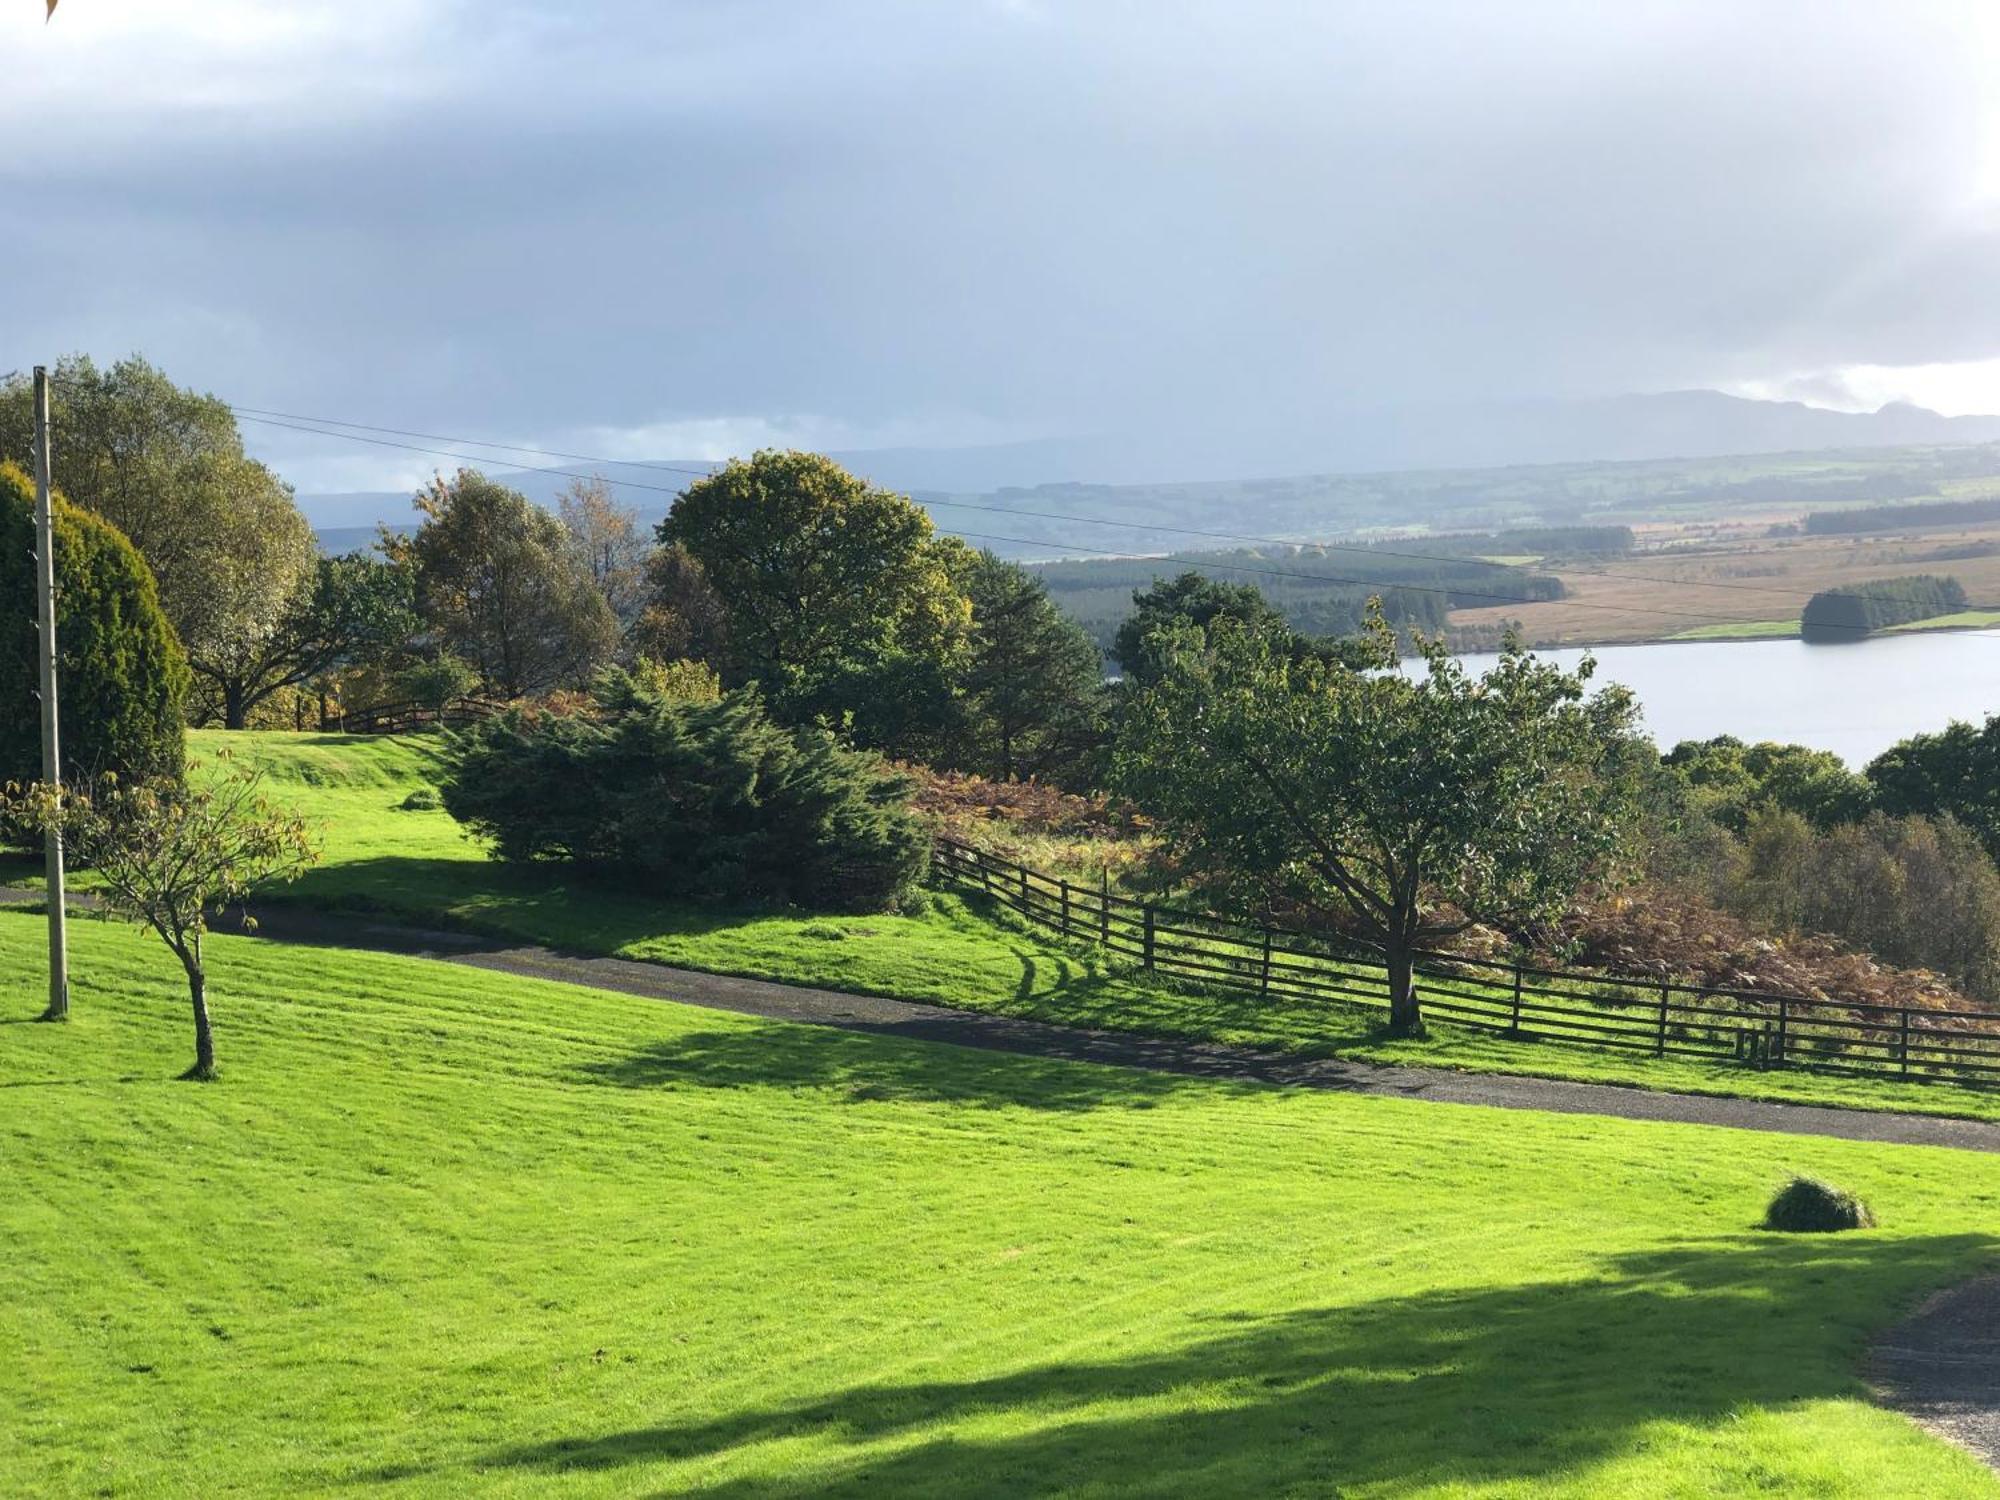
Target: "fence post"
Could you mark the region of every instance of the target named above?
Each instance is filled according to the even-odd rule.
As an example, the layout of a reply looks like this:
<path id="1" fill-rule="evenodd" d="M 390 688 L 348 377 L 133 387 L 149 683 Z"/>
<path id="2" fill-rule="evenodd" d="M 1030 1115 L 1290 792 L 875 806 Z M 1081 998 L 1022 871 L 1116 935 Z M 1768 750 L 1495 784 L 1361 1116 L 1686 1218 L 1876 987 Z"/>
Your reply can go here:
<path id="1" fill-rule="evenodd" d="M 1111 921 L 1111 895 L 1109 890 L 1108 869 L 1104 873 L 1100 896 L 1099 927 L 1099 941 L 1101 945 L 1108 945 Z"/>
<path id="2" fill-rule="evenodd" d="M 1155 908 L 1149 903 L 1143 907 L 1143 967 L 1149 971 L 1154 968 L 1155 956 Z"/>
<path id="3" fill-rule="evenodd" d="M 1898 1050 L 1901 1076 L 1906 1079 L 1909 1075 L 1909 1067 L 1910 1011 L 1908 1007 L 1900 1009 L 1899 1042 Z"/>
<path id="4" fill-rule="evenodd" d="M 1065 937 L 1069 936 L 1071 931 L 1071 902 L 1070 885 L 1065 877 L 1059 880 L 1060 900 L 1060 932 Z"/>
<path id="5" fill-rule="evenodd" d="M 1661 985 L 1656 1035 L 1656 1055 L 1664 1055 L 1666 1042 L 1671 985 L 1664 980 Z"/>
<path id="6" fill-rule="evenodd" d="M 1512 996 L 1509 1029 L 1509 1035 L 1519 1036 L 1521 1028 L 1521 1014 L 1523 998 L 1523 968 L 1521 960 L 1517 958 L 1514 965 Z"/>
<path id="7" fill-rule="evenodd" d="M 1778 1001 L 1777 1026 L 1772 1055 L 1769 1062 L 1773 1066 L 1784 1066 L 1786 1062 L 1787 1046 L 1788 1008 L 1787 1000 L 1781 996 Z"/>
<path id="8" fill-rule="evenodd" d="M 1026 865 L 1018 865 L 1018 883 L 1019 897 L 1023 911 L 1023 916 L 1028 915 L 1027 909 L 1029 901 L 1029 873 Z"/>
<path id="9" fill-rule="evenodd" d="M 1267 924 L 1262 931 L 1262 952 L 1259 996 L 1267 999 L 1269 995 L 1272 969 L 1272 958 L 1273 936 L 1272 930 Z"/>

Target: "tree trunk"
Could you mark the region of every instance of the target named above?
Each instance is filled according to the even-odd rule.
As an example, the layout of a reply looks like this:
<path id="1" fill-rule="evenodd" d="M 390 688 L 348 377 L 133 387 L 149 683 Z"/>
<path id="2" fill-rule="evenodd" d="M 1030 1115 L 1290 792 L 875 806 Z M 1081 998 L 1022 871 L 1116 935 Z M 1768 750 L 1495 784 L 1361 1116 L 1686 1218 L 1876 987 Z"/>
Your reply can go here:
<path id="1" fill-rule="evenodd" d="M 196 1061 L 185 1077 L 193 1080 L 206 1081 L 215 1078 L 215 1055 L 210 1019 L 205 999 L 205 971 L 198 958 L 185 959 L 195 1027 Z"/>
<path id="2" fill-rule="evenodd" d="M 1385 947 L 1389 1000 L 1389 1033 L 1394 1036 L 1420 1038 L 1426 1034 L 1414 981 L 1413 956 L 1407 945 L 1393 942 Z"/>
<path id="3" fill-rule="evenodd" d="M 224 727 L 229 730 L 241 730 L 246 727 L 247 715 L 246 693 L 240 685 L 227 683 L 224 687 Z"/>

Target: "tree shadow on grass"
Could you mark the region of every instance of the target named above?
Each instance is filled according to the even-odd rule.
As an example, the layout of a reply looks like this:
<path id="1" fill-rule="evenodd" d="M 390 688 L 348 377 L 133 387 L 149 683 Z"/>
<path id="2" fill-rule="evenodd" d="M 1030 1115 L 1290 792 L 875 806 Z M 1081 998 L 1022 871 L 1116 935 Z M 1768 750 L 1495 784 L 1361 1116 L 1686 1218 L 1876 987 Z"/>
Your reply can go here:
<path id="1" fill-rule="evenodd" d="M 1856 1370 L 1868 1334 L 1929 1289 L 1975 1270 L 1994 1246 L 1985 1236 L 1803 1238 L 1741 1234 L 1656 1252 L 1607 1258 L 1597 1279 L 1423 1293 L 1348 1307 L 1210 1320 L 1182 1347 L 1121 1360 L 1049 1363 L 981 1380 L 864 1384 L 821 1399 L 748 1411 L 712 1421 L 586 1433 L 495 1451 L 484 1465 L 572 1473 L 687 1461 L 716 1477 L 701 1493 L 747 1500 L 796 1494 L 998 1497 L 1058 1491 L 1129 1497 L 1336 1494 L 1344 1486 L 1486 1484 L 1581 1472 L 1647 1442 L 1653 1422 L 1718 1425 L 1741 1411 L 1865 1393 Z M 814 1442 L 807 1456 L 751 1451 L 787 1439 Z"/>
<path id="2" fill-rule="evenodd" d="M 936 1046 L 864 1024 L 853 1028 L 811 1027 L 700 1031 L 657 1040 L 628 1055 L 583 1066 L 586 1081 L 637 1089 L 668 1087 L 818 1089 L 842 1091 L 850 1102 L 945 1102 L 993 1108 L 1080 1111 L 1110 1107 L 1147 1109 L 1193 1086 L 1213 1094 L 1230 1084 L 1197 1077 L 1010 1053 L 1001 1058 L 972 1048 Z"/>

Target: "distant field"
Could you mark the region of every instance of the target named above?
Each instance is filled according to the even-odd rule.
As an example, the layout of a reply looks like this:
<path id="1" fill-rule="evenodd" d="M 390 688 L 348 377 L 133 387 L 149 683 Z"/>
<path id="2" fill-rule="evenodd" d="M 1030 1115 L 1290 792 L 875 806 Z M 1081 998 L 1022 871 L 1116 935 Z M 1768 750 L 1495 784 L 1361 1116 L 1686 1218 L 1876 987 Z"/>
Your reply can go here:
<path id="1" fill-rule="evenodd" d="M 1991 1266 L 2000 1240 L 2000 1156 L 1234 1086 L 802 1028 L 422 962 L 215 938 L 213 993 L 224 1079 L 209 1087 L 174 1081 L 187 1047 L 184 998 L 157 942 L 132 930 L 83 921 L 75 931 L 75 1019 L 69 1026 L 5 1025 L 0 1054 L 0 1493 L 180 1499 L 291 1495 L 873 1497 L 1547 1496 L 1995 1497 L 2000 1483 L 1969 1457 L 1870 1404 L 1858 1370 L 1867 1340 L 1934 1289 Z M 1885 1227 L 1856 1236 L 1774 1237 L 1750 1228 L 1775 1184 L 1794 1169 L 1828 1175 L 1869 1197 Z M 39 923 L 0 912 L 0 1024 L 39 1010 Z"/>
<path id="2" fill-rule="evenodd" d="M 1561 577 L 1566 595 L 1563 601 L 1452 611 L 1452 626 L 1493 628 L 1517 620 L 1532 644 L 1631 643 L 1654 640 L 1762 639 L 1796 634 L 1799 612 L 1814 593 L 1918 572 L 1956 577 L 1973 599 L 2000 599 L 2000 522 L 1960 531 L 1926 530 L 1903 536 L 1769 536 L 1767 525 L 1701 524 L 1646 529 L 1643 549 L 1605 568 L 1538 564 L 1535 571 Z M 1921 623 L 1917 628 L 1945 628 L 2000 622 L 2000 611 L 1975 611 Z"/>

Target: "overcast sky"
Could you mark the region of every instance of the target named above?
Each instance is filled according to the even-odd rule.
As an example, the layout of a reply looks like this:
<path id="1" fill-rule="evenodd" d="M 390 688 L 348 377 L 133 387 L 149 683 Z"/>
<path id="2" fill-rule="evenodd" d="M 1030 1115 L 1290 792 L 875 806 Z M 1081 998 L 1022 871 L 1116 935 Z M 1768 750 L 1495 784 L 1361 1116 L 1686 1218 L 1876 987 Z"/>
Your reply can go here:
<path id="1" fill-rule="evenodd" d="M 2000 410 L 2000 24 L 1989 5 L 1799 3 L 1372 3 L 738 0 L 65 0 L 45 27 L 40 0 L 2 0 L 0 367 L 141 349 L 175 376 L 246 405 L 623 455 L 702 457 L 773 439 L 837 448 L 1082 433 L 1262 428 L 1339 406 L 1707 386 L 1856 407 L 1907 397 L 1950 411 Z M 303 490 L 403 484 L 430 460 L 275 433 L 259 441 Z"/>

